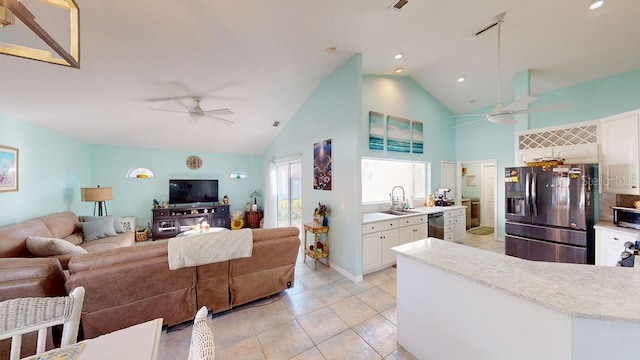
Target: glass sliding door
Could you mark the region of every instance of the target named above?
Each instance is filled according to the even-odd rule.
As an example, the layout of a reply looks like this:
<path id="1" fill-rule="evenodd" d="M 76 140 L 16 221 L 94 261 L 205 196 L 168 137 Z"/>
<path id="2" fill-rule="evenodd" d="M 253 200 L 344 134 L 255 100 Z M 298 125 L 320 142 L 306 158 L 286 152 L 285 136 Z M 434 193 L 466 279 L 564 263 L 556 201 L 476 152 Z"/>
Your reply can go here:
<path id="1" fill-rule="evenodd" d="M 297 227 L 302 231 L 302 214 L 301 161 L 295 161 L 277 165 L 277 227 Z"/>

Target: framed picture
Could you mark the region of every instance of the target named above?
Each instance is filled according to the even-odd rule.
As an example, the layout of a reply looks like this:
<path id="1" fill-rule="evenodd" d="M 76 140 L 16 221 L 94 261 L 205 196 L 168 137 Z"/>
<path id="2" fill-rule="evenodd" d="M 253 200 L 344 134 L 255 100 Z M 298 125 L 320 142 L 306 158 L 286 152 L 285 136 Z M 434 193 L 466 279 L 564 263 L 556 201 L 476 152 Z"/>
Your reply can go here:
<path id="1" fill-rule="evenodd" d="M 476 175 L 468 175 L 466 179 L 466 182 L 467 186 L 471 187 L 475 187 L 477 186 Z"/>
<path id="2" fill-rule="evenodd" d="M 376 150 L 384 150 L 384 115 L 381 113 L 370 111 L 369 114 L 369 149 Z"/>
<path id="3" fill-rule="evenodd" d="M 18 191 L 18 149 L 4 146 L 0 146 L 0 192 Z"/>
<path id="4" fill-rule="evenodd" d="M 313 151 L 314 157 L 313 170 L 314 168 L 314 179 L 313 188 L 316 190 L 332 190 L 332 153 L 331 138 L 321 142 L 315 143 Z"/>
<path id="5" fill-rule="evenodd" d="M 387 151 L 392 151 L 409 153 L 411 149 L 411 124 L 410 120 L 388 115 L 387 118 Z"/>

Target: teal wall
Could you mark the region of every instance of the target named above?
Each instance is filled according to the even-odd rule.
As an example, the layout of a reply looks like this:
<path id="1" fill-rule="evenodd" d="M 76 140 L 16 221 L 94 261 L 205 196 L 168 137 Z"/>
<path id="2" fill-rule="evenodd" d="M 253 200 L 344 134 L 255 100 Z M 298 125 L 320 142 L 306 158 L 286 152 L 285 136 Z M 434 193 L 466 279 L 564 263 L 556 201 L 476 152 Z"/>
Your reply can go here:
<path id="1" fill-rule="evenodd" d="M 629 72 L 579 84 L 547 93 L 536 95 L 539 99 L 529 106 L 533 107 L 565 102 L 571 102 L 572 106 L 567 109 L 529 114 L 530 129 L 598 119 L 607 116 L 635 109 L 640 108 L 640 69 Z M 460 162 L 479 160 L 497 159 L 497 177 L 498 191 L 496 200 L 498 205 L 498 237 L 504 237 L 504 186 L 500 175 L 504 173 L 504 167 L 515 166 L 515 146 L 514 127 L 493 124 L 487 121 L 480 121 L 472 124 L 456 128 L 455 135 L 455 148 L 456 160 Z M 492 107 L 472 112 L 481 114 L 489 112 Z M 457 124 L 473 121 L 466 118 L 457 120 Z"/>
<path id="2" fill-rule="evenodd" d="M 113 199 L 107 203 L 109 213 L 123 216 L 132 215 L 138 216 L 138 224 L 146 226 L 147 222 L 151 220 L 151 210 L 153 199 L 157 199 L 161 203 L 168 200 L 169 179 L 218 179 L 220 202 L 225 194 L 229 197 L 230 209 L 244 211 L 246 203 L 251 201 L 250 194 L 257 189 L 261 195 L 263 191 L 263 175 L 260 155 L 248 155 L 217 153 L 205 153 L 174 150 L 92 145 L 92 165 L 93 182 L 84 186 L 111 186 L 113 190 Z M 139 179 L 126 177 L 128 170 L 139 167 L 146 167 L 154 172 L 156 178 Z M 201 169 L 191 170 L 186 165 L 186 158 L 191 155 L 198 155 L 203 161 Z M 229 174 L 235 170 L 245 170 L 248 175 L 248 179 L 230 179 Z M 93 205 L 82 213 L 88 214 L 93 212 Z M 261 207 L 261 197 L 258 203 Z"/>
<path id="3" fill-rule="evenodd" d="M 429 162 L 431 163 L 431 189 L 427 189 L 427 193 L 433 192 L 440 187 L 441 170 L 440 161 L 455 161 L 455 133 L 450 118 L 451 112 L 426 91 L 410 77 L 384 76 L 367 75 L 363 77 L 363 112 L 359 140 L 362 145 L 360 149 L 363 157 L 369 157 Z M 386 115 L 391 115 L 422 122 L 424 127 L 424 154 L 418 154 L 391 152 L 384 150 L 372 150 L 368 149 L 369 124 L 369 111 L 375 111 Z"/>
<path id="4" fill-rule="evenodd" d="M 355 55 L 323 80 L 301 106 L 274 141 L 263 153 L 263 165 L 266 173 L 270 160 L 302 153 L 302 175 L 303 223 L 311 222 L 314 209 L 319 201 L 324 201 L 332 211 L 329 219 L 331 263 L 352 274 L 361 275 L 361 232 L 360 193 L 358 140 L 358 126 L 361 118 L 362 96 L 361 56 Z M 313 144 L 328 139 L 332 139 L 332 158 L 333 182 L 331 191 L 313 190 Z"/>
<path id="5" fill-rule="evenodd" d="M 80 187 L 85 183 L 91 182 L 90 153 L 90 146 L 85 143 L 34 125 L 4 116 L 0 114 L 0 145 L 18 148 L 19 152 L 19 192 L 0 192 L 0 225 L 5 225 L 32 218 L 62 211 L 69 210 L 77 212 L 84 208 L 80 200 Z"/>

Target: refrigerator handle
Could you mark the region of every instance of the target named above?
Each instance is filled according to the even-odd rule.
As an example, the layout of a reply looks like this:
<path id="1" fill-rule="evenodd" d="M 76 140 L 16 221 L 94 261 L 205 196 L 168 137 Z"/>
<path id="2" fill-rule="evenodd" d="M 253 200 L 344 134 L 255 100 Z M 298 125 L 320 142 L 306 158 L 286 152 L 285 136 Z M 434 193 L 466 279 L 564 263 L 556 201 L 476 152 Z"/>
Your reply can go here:
<path id="1" fill-rule="evenodd" d="M 537 194 L 536 190 L 537 186 L 537 173 L 534 172 L 532 177 L 531 188 L 531 200 L 532 214 L 534 217 L 538 216 L 537 207 Z"/>
<path id="2" fill-rule="evenodd" d="M 525 193 L 524 202 L 525 216 L 531 216 L 531 173 L 527 172 L 525 176 Z"/>

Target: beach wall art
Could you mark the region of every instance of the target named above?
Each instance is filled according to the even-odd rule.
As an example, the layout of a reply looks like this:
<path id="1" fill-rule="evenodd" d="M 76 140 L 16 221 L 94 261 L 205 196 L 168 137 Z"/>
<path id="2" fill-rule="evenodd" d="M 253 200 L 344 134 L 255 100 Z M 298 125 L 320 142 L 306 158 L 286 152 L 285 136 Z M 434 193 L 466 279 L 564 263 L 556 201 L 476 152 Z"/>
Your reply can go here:
<path id="1" fill-rule="evenodd" d="M 313 188 L 316 190 L 332 190 L 332 143 L 331 139 L 328 139 L 314 144 L 313 152 L 314 156 L 313 171 L 314 169 L 314 179 Z"/>
<path id="2" fill-rule="evenodd" d="M 387 117 L 387 150 L 390 151 L 409 153 L 411 149 L 411 120 L 389 115 Z"/>
<path id="3" fill-rule="evenodd" d="M 384 135 L 385 131 L 384 124 L 384 114 L 372 111 L 369 111 L 369 149 L 376 150 L 384 150 Z"/>
<path id="4" fill-rule="evenodd" d="M 369 149 L 374 150 L 384 150 L 397 152 L 408 153 L 423 154 L 424 150 L 424 126 L 422 122 L 418 121 L 405 119 L 397 116 L 387 115 L 385 120 L 385 115 L 379 112 L 369 111 Z"/>
<path id="5" fill-rule="evenodd" d="M 0 146 L 0 192 L 18 191 L 18 149 L 12 147 Z"/>

